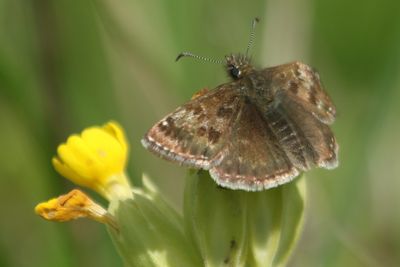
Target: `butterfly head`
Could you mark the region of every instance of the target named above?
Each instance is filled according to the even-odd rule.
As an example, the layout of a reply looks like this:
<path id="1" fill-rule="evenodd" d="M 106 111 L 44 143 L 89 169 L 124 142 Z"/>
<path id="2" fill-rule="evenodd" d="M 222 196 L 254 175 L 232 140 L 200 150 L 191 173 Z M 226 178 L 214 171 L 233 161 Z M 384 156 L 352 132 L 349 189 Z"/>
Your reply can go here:
<path id="1" fill-rule="evenodd" d="M 233 80 L 237 80 L 240 79 L 252 71 L 253 69 L 252 65 L 250 63 L 250 59 L 247 57 L 243 55 L 239 54 L 234 54 L 226 56 L 226 69 L 228 73 L 228 74 Z"/>
<path id="2" fill-rule="evenodd" d="M 238 80 L 242 78 L 254 70 L 254 69 L 250 63 L 250 58 L 248 55 L 254 39 L 254 32 L 256 24 L 259 22 L 259 18 L 255 18 L 252 22 L 251 32 L 249 40 L 245 54 L 231 54 L 225 57 L 225 64 L 228 75 L 234 80 Z M 177 56 L 176 61 L 180 60 L 183 57 L 190 57 L 214 63 L 224 63 L 224 60 L 215 59 L 207 57 L 196 55 L 190 52 L 185 51 L 181 53 Z"/>

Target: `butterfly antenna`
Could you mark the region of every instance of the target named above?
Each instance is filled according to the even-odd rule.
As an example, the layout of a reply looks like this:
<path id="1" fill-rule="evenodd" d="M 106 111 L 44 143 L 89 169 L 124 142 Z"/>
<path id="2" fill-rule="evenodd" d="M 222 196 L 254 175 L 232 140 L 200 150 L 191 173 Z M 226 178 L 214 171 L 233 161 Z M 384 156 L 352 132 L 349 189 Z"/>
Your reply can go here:
<path id="1" fill-rule="evenodd" d="M 252 46 L 254 39 L 255 34 L 255 30 L 256 24 L 261 20 L 257 17 L 255 18 L 254 18 L 252 22 L 250 35 L 249 40 L 246 51 L 246 57 L 248 57 L 248 55 L 249 51 Z"/>
<path id="2" fill-rule="evenodd" d="M 224 62 L 222 60 L 218 60 L 206 57 L 196 55 L 190 52 L 182 52 L 177 56 L 176 61 L 180 60 L 183 57 L 190 57 L 201 60 L 214 63 L 221 64 Z"/>

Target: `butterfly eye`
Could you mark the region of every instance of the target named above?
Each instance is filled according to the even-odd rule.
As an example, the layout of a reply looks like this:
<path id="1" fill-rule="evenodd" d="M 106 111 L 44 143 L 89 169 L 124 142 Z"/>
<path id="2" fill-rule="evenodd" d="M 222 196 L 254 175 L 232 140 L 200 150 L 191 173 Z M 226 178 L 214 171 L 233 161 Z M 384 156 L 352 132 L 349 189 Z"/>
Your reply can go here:
<path id="1" fill-rule="evenodd" d="M 231 77 L 235 78 L 233 79 L 238 79 L 240 77 L 241 73 L 240 69 L 237 67 L 233 65 L 232 65 L 230 69 L 230 73 Z"/>

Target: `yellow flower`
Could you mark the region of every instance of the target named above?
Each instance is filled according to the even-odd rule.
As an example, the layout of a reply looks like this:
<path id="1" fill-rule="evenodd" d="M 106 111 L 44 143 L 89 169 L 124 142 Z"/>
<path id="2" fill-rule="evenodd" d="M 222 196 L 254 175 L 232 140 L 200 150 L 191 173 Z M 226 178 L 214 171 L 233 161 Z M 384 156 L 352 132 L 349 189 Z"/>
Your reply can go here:
<path id="1" fill-rule="evenodd" d="M 53 167 L 62 175 L 78 185 L 87 187 L 96 191 L 109 200 L 113 197 L 123 198 L 130 197 L 130 186 L 127 178 L 124 172 L 127 160 L 128 152 L 128 144 L 123 129 L 115 122 L 110 122 L 102 127 L 90 127 L 86 129 L 79 135 L 71 135 L 66 142 L 60 145 L 57 150 L 58 155 L 52 158 Z"/>
<path id="2" fill-rule="evenodd" d="M 117 227 L 112 215 L 111 215 L 102 207 L 89 198 L 88 196 L 79 190 L 75 189 L 66 194 L 62 195 L 57 198 L 50 199 L 49 201 L 38 204 L 35 208 L 35 212 L 43 218 L 47 220 L 63 222 L 84 217 L 86 217 L 102 223 L 106 223 L 116 229 Z"/>

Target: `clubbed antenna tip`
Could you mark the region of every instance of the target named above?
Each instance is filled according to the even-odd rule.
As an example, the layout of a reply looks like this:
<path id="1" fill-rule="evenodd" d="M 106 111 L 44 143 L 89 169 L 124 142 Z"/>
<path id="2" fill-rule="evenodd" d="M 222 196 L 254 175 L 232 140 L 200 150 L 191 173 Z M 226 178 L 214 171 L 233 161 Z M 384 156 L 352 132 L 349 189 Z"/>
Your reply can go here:
<path id="1" fill-rule="evenodd" d="M 181 58 L 186 56 L 185 53 L 182 53 L 178 54 L 178 55 L 175 60 L 176 62 L 180 60 Z"/>
<path id="2" fill-rule="evenodd" d="M 249 40 L 246 51 L 246 57 L 247 57 L 251 47 L 253 43 L 255 34 L 254 33 L 256 25 L 260 20 L 258 17 L 255 17 L 252 22 L 250 35 Z"/>
<path id="3" fill-rule="evenodd" d="M 177 55 L 175 62 L 181 59 L 183 57 L 191 57 L 197 59 L 214 63 L 218 63 L 218 64 L 222 63 L 222 60 L 211 59 L 211 58 L 200 56 L 194 54 L 190 52 L 183 52 Z"/>

